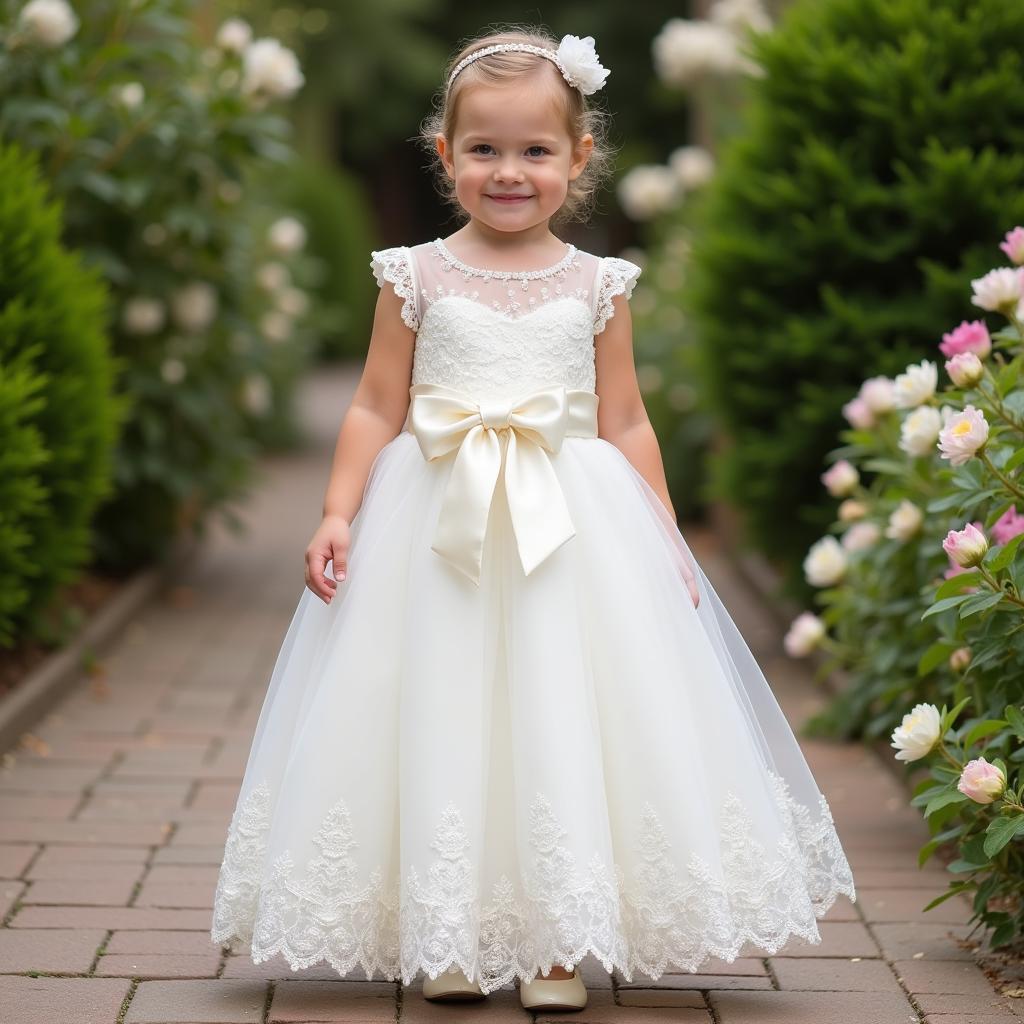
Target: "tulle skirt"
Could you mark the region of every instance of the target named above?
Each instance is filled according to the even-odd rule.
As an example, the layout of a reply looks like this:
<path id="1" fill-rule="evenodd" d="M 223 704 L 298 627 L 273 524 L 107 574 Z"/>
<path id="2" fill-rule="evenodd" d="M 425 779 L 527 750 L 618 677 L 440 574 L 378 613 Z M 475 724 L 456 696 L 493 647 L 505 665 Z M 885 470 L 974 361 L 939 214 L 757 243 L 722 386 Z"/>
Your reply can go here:
<path id="1" fill-rule="evenodd" d="M 656 980 L 669 966 L 694 972 L 711 957 L 731 962 L 742 952 L 776 953 L 792 935 L 819 944 L 817 922 L 841 892 L 856 900 L 852 876 L 827 805 L 761 670 L 658 496 L 617 447 L 601 438 L 566 437 L 552 460 L 576 533 L 524 576 L 500 477 L 486 534 L 479 588 L 430 548 L 452 459 L 425 460 L 414 435 L 404 430 L 380 450 L 352 525 L 348 572 L 329 606 L 303 588 L 269 684 L 230 827 L 215 894 L 211 940 L 247 942 L 256 964 L 280 953 L 295 971 L 325 962 L 343 976 L 354 970 L 409 984 L 420 970 L 433 977 L 455 964 L 488 991 L 559 964 L 570 969 L 589 953 L 631 981 L 636 971 Z M 687 565 L 700 591 L 696 608 L 684 578 Z"/>

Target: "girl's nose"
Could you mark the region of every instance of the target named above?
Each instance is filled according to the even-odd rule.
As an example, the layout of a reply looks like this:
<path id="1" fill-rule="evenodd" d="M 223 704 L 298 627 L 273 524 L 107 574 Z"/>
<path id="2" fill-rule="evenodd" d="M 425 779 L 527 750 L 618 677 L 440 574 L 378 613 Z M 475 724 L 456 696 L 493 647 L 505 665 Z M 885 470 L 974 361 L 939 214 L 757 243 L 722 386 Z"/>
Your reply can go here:
<path id="1" fill-rule="evenodd" d="M 497 168 L 496 175 L 497 179 L 502 181 L 513 180 L 521 180 L 521 172 L 517 163 L 509 161 L 502 164 Z"/>

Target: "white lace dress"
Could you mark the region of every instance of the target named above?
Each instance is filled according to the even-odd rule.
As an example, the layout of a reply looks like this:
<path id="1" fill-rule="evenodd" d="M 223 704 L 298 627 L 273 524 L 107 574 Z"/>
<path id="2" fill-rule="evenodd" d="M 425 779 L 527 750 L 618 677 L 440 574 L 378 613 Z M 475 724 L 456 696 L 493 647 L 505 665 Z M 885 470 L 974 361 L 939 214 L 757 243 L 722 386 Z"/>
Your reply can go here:
<path id="1" fill-rule="evenodd" d="M 408 984 L 421 970 L 433 977 L 455 963 L 487 991 L 559 963 L 569 970 L 588 953 L 631 980 L 636 971 L 655 979 L 670 966 L 696 972 L 708 959 L 775 953 L 793 936 L 820 943 L 816 922 L 842 892 L 855 901 L 853 880 L 828 807 L 757 663 L 659 498 L 618 448 L 596 434 L 595 354 L 617 294 L 630 295 L 640 268 L 620 258 L 600 258 L 569 246 L 562 261 L 540 272 L 492 272 L 465 265 L 437 240 L 372 253 L 375 279 L 401 296 L 403 321 L 416 333 L 409 418 L 375 460 L 352 529 L 348 576 L 327 606 L 303 587 L 269 684 L 227 839 L 215 895 L 211 939 L 249 942 L 254 963 L 280 953 L 295 971 L 325 962 L 343 976 L 355 970 Z M 696 609 L 684 580 L 687 566 L 700 590 Z"/>

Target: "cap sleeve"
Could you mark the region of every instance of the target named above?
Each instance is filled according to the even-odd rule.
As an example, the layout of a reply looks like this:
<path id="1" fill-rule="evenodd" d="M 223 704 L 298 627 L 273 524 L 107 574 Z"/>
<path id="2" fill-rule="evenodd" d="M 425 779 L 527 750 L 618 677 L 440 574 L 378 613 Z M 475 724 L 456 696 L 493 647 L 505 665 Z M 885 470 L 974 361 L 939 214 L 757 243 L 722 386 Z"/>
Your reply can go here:
<path id="1" fill-rule="evenodd" d="M 417 331 L 419 326 L 416 305 L 416 298 L 413 265 L 408 247 L 398 246 L 372 252 L 370 265 L 378 286 L 383 287 L 385 280 L 393 285 L 395 293 L 404 300 L 402 305 L 401 314 L 403 322 L 413 330 Z"/>
<path id="2" fill-rule="evenodd" d="M 613 299 L 616 295 L 625 294 L 627 300 L 631 297 L 634 286 L 641 272 L 641 266 L 619 257 L 603 257 L 599 271 L 599 283 L 597 291 L 593 329 L 595 335 L 600 334 L 604 329 L 608 320 L 614 315 Z"/>

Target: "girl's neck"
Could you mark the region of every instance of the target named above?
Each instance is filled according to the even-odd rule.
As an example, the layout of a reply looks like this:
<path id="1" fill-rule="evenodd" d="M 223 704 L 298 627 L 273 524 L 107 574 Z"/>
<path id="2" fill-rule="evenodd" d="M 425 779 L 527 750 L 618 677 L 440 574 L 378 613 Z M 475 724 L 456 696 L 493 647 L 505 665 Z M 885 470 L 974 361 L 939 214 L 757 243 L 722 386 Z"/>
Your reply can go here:
<path id="1" fill-rule="evenodd" d="M 547 220 L 522 231 L 510 232 L 497 230 L 472 220 L 443 241 L 453 254 L 467 263 L 488 266 L 500 269 L 499 264 L 508 262 L 518 268 L 525 264 L 543 266 L 560 258 L 565 252 L 566 243 L 551 232 Z"/>

